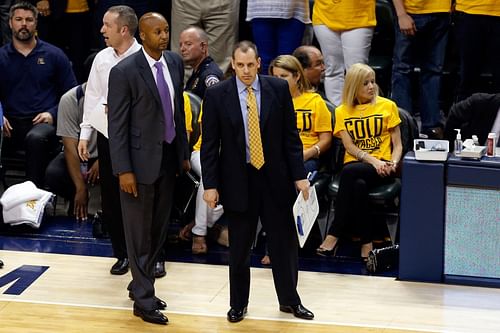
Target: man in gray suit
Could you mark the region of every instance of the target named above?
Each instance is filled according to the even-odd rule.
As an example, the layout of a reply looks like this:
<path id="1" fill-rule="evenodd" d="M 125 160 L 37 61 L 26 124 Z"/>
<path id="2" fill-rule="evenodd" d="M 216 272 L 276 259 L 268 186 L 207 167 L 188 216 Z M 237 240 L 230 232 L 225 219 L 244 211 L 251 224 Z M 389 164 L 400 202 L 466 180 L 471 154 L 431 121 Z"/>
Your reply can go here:
<path id="1" fill-rule="evenodd" d="M 134 315 L 139 316 L 145 321 L 165 325 L 169 320 L 159 310 L 166 308 L 166 303 L 155 296 L 154 283 L 154 264 L 166 236 L 172 203 L 174 183 L 177 171 L 189 169 L 189 153 L 185 125 L 185 118 L 182 92 L 184 68 L 180 56 L 166 50 L 169 39 L 169 26 L 164 17 L 157 13 L 146 13 L 140 19 L 139 28 L 143 49 L 123 60 L 111 70 L 109 80 L 108 107 L 108 124 L 109 140 L 113 171 L 119 178 L 121 203 L 127 249 L 133 281 L 128 286 L 130 296 L 134 301 Z"/>

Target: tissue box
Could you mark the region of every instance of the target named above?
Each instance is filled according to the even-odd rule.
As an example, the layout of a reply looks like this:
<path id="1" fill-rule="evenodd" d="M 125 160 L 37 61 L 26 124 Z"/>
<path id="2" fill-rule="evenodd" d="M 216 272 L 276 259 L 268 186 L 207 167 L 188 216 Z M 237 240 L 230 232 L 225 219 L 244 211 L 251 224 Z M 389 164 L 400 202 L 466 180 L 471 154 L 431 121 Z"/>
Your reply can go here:
<path id="1" fill-rule="evenodd" d="M 463 149 L 460 155 L 456 155 L 461 158 L 480 159 L 484 156 L 486 151 L 486 147 L 484 146 L 473 146 L 470 148 L 463 148 Z"/>
<path id="2" fill-rule="evenodd" d="M 449 142 L 446 140 L 441 140 L 419 139 L 414 139 L 414 147 L 415 157 L 417 160 L 428 161 L 446 161 L 448 155 L 449 149 Z"/>

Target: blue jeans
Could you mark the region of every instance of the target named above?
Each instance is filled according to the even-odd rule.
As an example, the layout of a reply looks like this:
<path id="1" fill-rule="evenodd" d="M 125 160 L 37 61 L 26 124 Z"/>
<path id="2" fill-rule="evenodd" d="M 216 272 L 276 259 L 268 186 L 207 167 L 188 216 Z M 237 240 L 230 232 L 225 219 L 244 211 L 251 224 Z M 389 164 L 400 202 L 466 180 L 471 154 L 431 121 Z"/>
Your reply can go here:
<path id="1" fill-rule="evenodd" d="M 260 18 L 256 18 L 251 21 L 254 40 L 261 58 L 261 73 L 268 74 L 268 68 L 271 61 L 279 55 L 288 54 L 292 54 L 295 49 L 301 44 L 305 28 L 305 24 L 298 20 L 294 19 Z"/>
<path id="2" fill-rule="evenodd" d="M 414 36 L 407 36 L 402 34 L 397 23 L 395 27 L 395 44 L 393 56 L 392 85 L 392 98 L 398 106 L 403 108 L 412 113 L 411 80 L 411 75 L 415 67 L 420 67 L 419 107 L 422 126 L 422 130 L 442 126 L 439 104 L 439 100 L 441 84 L 441 78 L 448 36 L 450 17 L 448 13 L 437 13 L 435 14 L 426 14 L 412 15 L 417 31 Z"/>

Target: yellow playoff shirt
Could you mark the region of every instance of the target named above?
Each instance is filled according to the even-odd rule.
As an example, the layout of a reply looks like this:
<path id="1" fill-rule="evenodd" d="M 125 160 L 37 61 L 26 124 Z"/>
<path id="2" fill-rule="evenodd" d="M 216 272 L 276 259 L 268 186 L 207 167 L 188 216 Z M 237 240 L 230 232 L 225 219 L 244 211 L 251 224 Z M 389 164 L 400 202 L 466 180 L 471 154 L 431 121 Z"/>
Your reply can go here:
<path id="1" fill-rule="evenodd" d="M 190 134 L 193 130 L 192 125 L 192 113 L 189 95 L 187 93 L 183 92 L 184 103 L 185 121 L 185 125 L 187 133 L 188 139 L 190 135 Z"/>
<path id="2" fill-rule="evenodd" d="M 319 142 L 319 133 L 324 132 L 332 132 L 331 114 L 322 98 L 319 94 L 312 92 L 306 92 L 298 97 L 293 98 L 293 102 L 297 120 L 297 128 L 299 131 L 299 135 L 303 145 L 303 149 L 308 149 Z"/>
<path id="3" fill-rule="evenodd" d="M 407 13 L 412 14 L 422 14 L 435 13 L 450 12 L 451 8 L 451 0 L 404 0 L 404 6 Z"/>
<path id="4" fill-rule="evenodd" d="M 88 12 L 89 10 L 87 0 L 68 0 L 67 4 L 66 13 L 81 13 Z"/>
<path id="5" fill-rule="evenodd" d="M 500 0 L 456 0 L 456 10 L 469 14 L 485 15 L 494 16 L 500 16 Z M 497 38 L 499 37 L 492 37 L 493 38 Z"/>
<path id="6" fill-rule="evenodd" d="M 357 28 L 372 27 L 376 26 L 375 4 L 376 0 L 315 0 L 312 18 L 313 25 L 325 25 L 330 29 L 338 31 L 349 30 Z"/>
<path id="7" fill-rule="evenodd" d="M 199 116 L 198 121 L 200 128 L 200 133 L 197 141 L 193 146 L 193 151 L 200 151 L 201 149 L 202 137 L 201 133 L 202 131 L 201 127 L 202 113 L 202 109 L 200 109 L 200 113 Z"/>
<path id="8" fill-rule="evenodd" d="M 377 97 L 375 104 L 369 104 L 357 105 L 353 109 L 347 108 L 342 104 L 336 109 L 334 135 L 340 137 L 340 131 L 347 131 L 358 148 L 368 153 L 372 156 L 378 159 L 390 161 L 392 156 L 391 137 L 389 130 L 398 126 L 401 122 L 396 104 L 391 100 L 381 97 Z M 344 158 L 344 164 L 352 162 L 357 159 L 346 151 Z"/>

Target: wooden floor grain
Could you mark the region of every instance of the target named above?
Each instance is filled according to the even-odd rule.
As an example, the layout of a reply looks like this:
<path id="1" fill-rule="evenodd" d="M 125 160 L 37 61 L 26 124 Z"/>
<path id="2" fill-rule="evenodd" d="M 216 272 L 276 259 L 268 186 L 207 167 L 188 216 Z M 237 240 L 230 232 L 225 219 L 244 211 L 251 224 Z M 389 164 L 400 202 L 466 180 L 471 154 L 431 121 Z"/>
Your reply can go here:
<path id="1" fill-rule="evenodd" d="M 404 282 L 392 278 L 307 272 L 299 272 L 299 290 L 303 303 L 316 314 L 314 321 L 302 321 L 279 311 L 270 269 L 252 269 L 252 287 L 248 315 L 242 322 L 235 324 L 228 323 L 225 318 L 229 303 L 228 270 L 225 266 L 179 263 L 167 263 L 167 276 L 156 281 L 157 296 L 168 301 L 166 314 L 171 322 L 167 328 L 143 322 L 132 314 L 132 303 L 127 296 L 126 288 L 131 275 L 115 276 L 109 275 L 109 269 L 114 260 L 110 258 L 9 251 L 0 251 L 0 256 L 6 265 L 0 272 L 0 277 L 23 265 L 42 265 L 50 268 L 20 295 L 9 295 L 4 293 L 11 284 L 0 287 L 0 332 L 148 332 L 166 331 L 175 332 L 320 332 L 381 332 L 388 333 L 411 332 L 500 333 L 500 289 Z"/>

